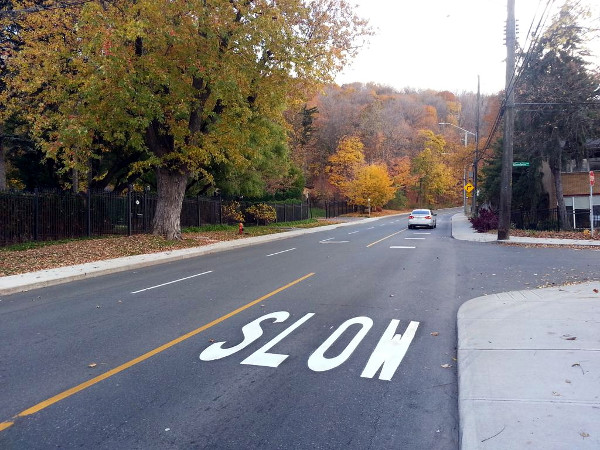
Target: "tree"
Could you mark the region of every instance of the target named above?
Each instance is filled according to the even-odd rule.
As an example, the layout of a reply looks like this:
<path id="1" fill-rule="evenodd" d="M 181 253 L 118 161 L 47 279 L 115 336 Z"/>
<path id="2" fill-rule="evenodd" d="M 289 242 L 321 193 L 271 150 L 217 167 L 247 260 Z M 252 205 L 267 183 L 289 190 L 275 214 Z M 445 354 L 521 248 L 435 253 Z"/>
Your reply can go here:
<path id="1" fill-rule="evenodd" d="M 360 168 L 364 167 L 365 161 L 363 150 L 364 147 L 360 139 L 356 137 L 346 137 L 341 140 L 337 148 L 337 152 L 328 159 L 330 164 L 327 168 L 330 184 L 334 186 L 344 193 L 351 182 L 355 179 Z"/>
<path id="2" fill-rule="evenodd" d="M 9 92 L 3 100 L 15 109 L 26 109 L 35 134 L 47 154 L 62 161 L 66 167 L 86 172 L 89 159 L 101 158 L 104 152 L 143 153 L 132 167 L 139 171 L 151 169 L 156 173 L 158 200 L 152 226 L 154 233 L 172 239 L 180 237 L 179 219 L 184 193 L 189 181 L 203 177 L 212 182 L 211 167 L 223 163 L 237 167 L 252 159 L 251 139 L 261 140 L 270 134 L 271 123 L 283 124 L 283 109 L 311 90 L 316 84 L 328 81 L 356 51 L 355 41 L 369 33 L 366 23 L 358 18 L 344 0 L 274 0 L 195 0 L 177 2 L 162 0 L 115 0 L 110 2 L 85 2 L 80 8 L 56 9 L 17 17 L 25 46 L 12 62 Z"/>
<path id="3" fill-rule="evenodd" d="M 590 103 L 597 96 L 598 78 L 593 76 L 585 59 L 589 53 L 584 49 L 585 29 L 577 23 L 578 18 L 586 13 L 577 2 L 567 1 L 562 7 L 550 26 L 543 34 L 529 57 L 525 61 L 515 92 L 517 103 L 528 104 L 527 108 L 517 112 L 515 144 L 528 151 L 530 157 L 541 156 L 547 160 L 554 180 L 558 206 L 559 224 L 562 230 L 569 228 L 563 194 L 561 173 L 565 158 L 580 160 L 584 157 L 585 140 L 591 136 L 591 131 L 594 124 L 594 114 L 590 109 Z"/>
<path id="4" fill-rule="evenodd" d="M 413 173 L 418 181 L 417 192 L 419 197 L 417 201 L 419 205 L 434 205 L 438 203 L 442 196 L 453 189 L 454 185 L 453 178 L 450 169 L 442 161 L 442 154 L 445 147 L 445 141 L 441 136 L 437 135 L 430 131 L 422 131 L 420 135 L 420 139 L 423 143 L 424 148 L 412 161 L 412 167 Z"/>
<path id="5" fill-rule="evenodd" d="M 363 206 L 382 207 L 392 199 L 397 189 L 393 185 L 393 181 L 389 174 L 386 166 L 382 164 L 372 164 L 360 168 L 354 180 L 348 184 L 345 190 L 345 194 L 352 204 Z"/>

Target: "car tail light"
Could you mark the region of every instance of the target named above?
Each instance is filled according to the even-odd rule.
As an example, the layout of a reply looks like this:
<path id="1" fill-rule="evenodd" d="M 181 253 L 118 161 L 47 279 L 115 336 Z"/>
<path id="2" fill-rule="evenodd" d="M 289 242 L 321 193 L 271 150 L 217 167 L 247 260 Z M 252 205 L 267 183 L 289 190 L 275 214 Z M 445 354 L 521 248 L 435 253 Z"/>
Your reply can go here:
<path id="1" fill-rule="evenodd" d="M 432 218 L 432 217 L 428 215 L 428 216 L 425 217 L 425 219 L 429 219 L 428 220 Z"/>
<path id="2" fill-rule="evenodd" d="M 413 215 L 409 215 L 408 219 L 414 219 L 414 216 Z"/>

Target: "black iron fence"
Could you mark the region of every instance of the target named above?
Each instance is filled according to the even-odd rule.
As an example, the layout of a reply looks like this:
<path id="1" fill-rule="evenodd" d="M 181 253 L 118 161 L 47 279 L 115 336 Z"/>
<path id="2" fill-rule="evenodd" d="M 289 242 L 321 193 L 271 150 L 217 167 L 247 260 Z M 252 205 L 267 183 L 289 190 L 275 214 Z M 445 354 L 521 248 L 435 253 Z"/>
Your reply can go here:
<path id="1" fill-rule="evenodd" d="M 342 215 L 351 213 L 356 212 L 354 205 L 350 205 L 346 202 L 338 201 L 334 201 L 330 202 L 325 202 L 324 206 L 326 218 L 338 217 Z"/>
<path id="2" fill-rule="evenodd" d="M 511 216 L 511 224 L 518 229 L 543 230 L 560 230 L 558 215 L 558 211 L 555 207 L 554 209 L 549 209 L 529 211 L 520 210 L 512 211 Z M 571 207 L 567 207 L 567 220 L 570 228 L 579 229 L 586 229 L 590 228 L 590 209 L 574 209 Z M 600 227 L 600 216 L 597 205 L 595 206 L 593 219 L 595 228 Z"/>
<path id="3" fill-rule="evenodd" d="M 41 241 L 107 235 L 129 235 L 149 232 L 156 207 L 157 198 L 155 194 L 132 191 L 125 195 L 106 192 L 74 194 L 69 192 L 22 192 L 0 191 L 0 246 L 32 241 Z M 217 197 L 197 197 L 184 199 L 181 214 L 181 228 L 228 222 L 223 214 L 223 207 L 230 202 Z M 305 220 L 311 217 L 310 207 L 308 203 L 287 204 L 266 202 L 276 210 L 277 222 Z M 252 203 L 247 202 L 239 202 L 242 214 Z"/>
<path id="4" fill-rule="evenodd" d="M 532 210 L 513 210 L 511 213 L 511 223 L 513 227 L 517 229 L 540 230 L 558 230 L 559 228 L 557 209 Z"/>

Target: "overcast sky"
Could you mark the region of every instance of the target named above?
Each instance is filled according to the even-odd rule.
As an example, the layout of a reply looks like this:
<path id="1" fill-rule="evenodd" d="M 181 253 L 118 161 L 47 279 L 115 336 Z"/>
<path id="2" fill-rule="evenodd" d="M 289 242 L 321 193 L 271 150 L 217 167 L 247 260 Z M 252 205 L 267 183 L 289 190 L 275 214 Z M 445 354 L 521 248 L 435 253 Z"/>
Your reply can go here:
<path id="1" fill-rule="evenodd" d="M 504 88 L 506 48 L 504 42 L 504 30 L 507 14 L 507 0 L 349 0 L 357 5 L 358 15 L 367 18 L 377 34 L 370 39 L 368 47 L 362 49 L 359 55 L 336 79 L 338 84 L 356 82 L 375 82 L 400 89 L 407 87 L 422 89 L 447 90 L 457 93 L 464 91 L 477 91 L 477 75 L 481 76 L 481 89 L 483 93 L 495 93 Z M 523 46 L 533 20 L 537 24 L 546 0 L 516 0 L 515 12 L 518 26 L 518 40 Z M 599 25 L 600 8 L 595 0 L 583 0 L 594 8 L 595 26 Z M 562 4 L 562 0 L 554 1 L 553 13 Z M 600 54 L 600 47 L 597 43 L 592 47 L 596 54 Z M 550 23 L 551 16 L 545 24 Z"/>

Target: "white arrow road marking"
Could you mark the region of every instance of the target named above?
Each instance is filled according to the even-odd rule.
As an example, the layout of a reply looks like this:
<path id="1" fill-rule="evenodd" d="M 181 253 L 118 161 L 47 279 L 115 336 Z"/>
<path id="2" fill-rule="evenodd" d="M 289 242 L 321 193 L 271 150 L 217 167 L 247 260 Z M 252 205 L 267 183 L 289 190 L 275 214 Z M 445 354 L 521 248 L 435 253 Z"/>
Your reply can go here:
<path id="1" fill-rule="evenodd" d="M 346 240 L 338 241 L 333 241 L 334 238 L 329 238 L 327 239 L 326 239 L 319 241 L 319 243 L 324 244 L 333 244 L 344 243 L 348 243 L 351 242 Z"/>
<path id="2" fill-rule="evenodd" d="M 165 283 L 158 285 L 150 287 L 136 291 L 131 292 L 131 294 L 136 294 L 145 291 L 168 285 L 171 284 L 189 279 L 203 275 L 208 274 L 213 272 L 211 271 L 201 273 L 197 274 L 187 277 L 179 279 Z"/>
<path id="3" fill-rule="evenodd" d="M 295 250 L 296 250 L 296 248 L 293 248 L 289 249 L 274 253 L 266 255 L 268 257 L 277 255 L 288 252 Z"/>

